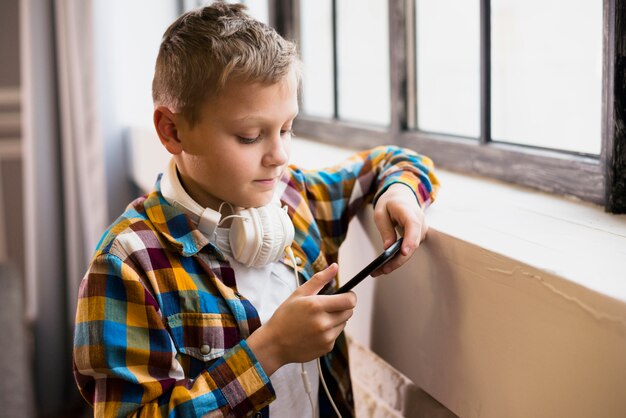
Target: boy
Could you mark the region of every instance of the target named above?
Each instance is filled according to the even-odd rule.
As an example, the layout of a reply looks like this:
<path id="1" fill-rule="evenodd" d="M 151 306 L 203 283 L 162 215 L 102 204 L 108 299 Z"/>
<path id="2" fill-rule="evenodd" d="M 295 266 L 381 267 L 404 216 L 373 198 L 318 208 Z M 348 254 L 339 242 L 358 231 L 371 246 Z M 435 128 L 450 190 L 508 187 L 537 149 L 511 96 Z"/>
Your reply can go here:
<path id="1" fill-rule="evenodd" d="M 153 84 L 154 124 L 161 143 L 174 157 L 151 193 L 134 201 L 103 236 L 81 285 L 77 310 L 74 356 L 75 377 L 82 394 L 94 407 L 96 416 L 158 416 L 179 417 L 252 415 L 277 417 L 354 416 L 344 328 L 356 304 L 354 293 L 328 296 L 317 294 L 337 275 L 337 253 L 351 218 L 369 202 L 375 202 L 375 220 L 386 248 L 396 239 L 395 226 L 405 231 L 401 253 L 378 273 L 388 273 L 406 262 L 426 233 L 422 209 L 432 201 L 437 184 L 430 159 L 396 147 L 380 147 L 356 155 L 341 165 L 325 171 L 303 171 L 288 165 L 292 123 L 298 112 L 299 63 L 294 45 L 266 26 L 246 16 L 243 6 L 219 2 L 181 16 L 166 30 L 159 50 Z M 318 383 L 328 385 L 329 397 Z"/>

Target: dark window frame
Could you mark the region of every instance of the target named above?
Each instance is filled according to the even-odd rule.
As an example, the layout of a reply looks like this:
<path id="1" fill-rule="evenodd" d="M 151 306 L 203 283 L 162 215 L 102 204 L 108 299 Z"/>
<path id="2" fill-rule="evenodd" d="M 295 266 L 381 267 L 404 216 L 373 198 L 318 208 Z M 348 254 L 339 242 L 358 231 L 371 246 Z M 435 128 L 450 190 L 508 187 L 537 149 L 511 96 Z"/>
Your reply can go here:
<path id="1" fill-rule="evenodd" d="M 416 101 L 415 94 L 414 12 L 415 0 L 388 0 L 389 15 L 391 122 L 388 127 L 370 126 L 333 119 L 314 118 L 301 113 L 294 125 L 294 130 L 299 135 L 326 143 L 362 149 L 384 143 L 394 144 L 414 149 L 431 157 L 439 167 L 462 173 L 481 175 L 560 195 L 567 195 L 604 206 L 607 212 L 626 214 L 626 0 L 603 0 L 603 65 L 601 155 L 595 156 L 491 141 L 490 98 L 490 0 L 480 0 L 481 49 L 480 53 L 481 71 L 481 133 L 478 140 L 415 130 Z M 286 37 L 298 41 L 298 0 L 270 0 L 271 23 Z"/>

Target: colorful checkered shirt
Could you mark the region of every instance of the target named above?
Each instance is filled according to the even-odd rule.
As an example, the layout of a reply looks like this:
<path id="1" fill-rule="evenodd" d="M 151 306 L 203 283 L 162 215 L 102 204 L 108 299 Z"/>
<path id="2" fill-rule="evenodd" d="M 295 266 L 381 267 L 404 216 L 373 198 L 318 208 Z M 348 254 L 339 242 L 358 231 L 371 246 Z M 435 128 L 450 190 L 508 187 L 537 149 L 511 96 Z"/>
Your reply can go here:
<path id="1" fill-rule="evenodd" d="M 134 201 L 103 235 L 80 287 L 74 339 L 74 374 L 81 393 L 94 408 L 96 417 L 132 416 L 151 417 L 247 416 L 257 412 L 257 416 L 268 416 L 268 405 L 275 397 L 271 382 L 246 343 L 246 338 L 260 326 L 258 314 L 253 306 L 238 293 L 233 271 L 224 255 L 202 234 L 188 217 L 168 203 L 160 193 L 160 176 L 153 192 Z M 430 204 L 438 187 L 430 159 L 405 149 L 389 146 L 358 153 L 338 166 L 323 171 L 301 170 L 291 166 L 282 179 L 282 203 L 287 206 L 296 230 L 292 250 L 304 263 L 294 267 L 287 258 L 282 261 L 296 269 L 305 280 L 337 260 L 339 247 L 345 237 L 350 219 L 365 205 L 372 202 L 392 183 L 404 183 L 414 191 L 421 206 Z M 333 397 L 344 417 L 353 417 L 353 403 L 345 336 L 341 334 L 331 352 L 322 358 L 322 370 Z M 324 392 L 319 390 L 320 417 L 334 416 Z"/>

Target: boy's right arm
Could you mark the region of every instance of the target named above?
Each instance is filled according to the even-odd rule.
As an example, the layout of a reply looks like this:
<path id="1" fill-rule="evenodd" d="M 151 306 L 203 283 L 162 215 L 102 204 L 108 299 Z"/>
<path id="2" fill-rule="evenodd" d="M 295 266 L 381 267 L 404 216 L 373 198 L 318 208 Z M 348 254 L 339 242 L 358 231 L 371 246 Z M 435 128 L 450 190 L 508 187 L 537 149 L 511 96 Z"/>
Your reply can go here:
<path id="1" fill-rule="evenodd" d="M 132 267 L 113 255 L 101 255 L 94 260 L 86 277 L 81 284 L 77 309 L 74 343 L 74 373 L 81 393 L 94 407 L 94 417 L 150 416 L 185 417 L 204 416 L 212 411 L 217 416 L 246 416 L 249 412 L 260 410 L 271 402 L 275 396 L 269 379 L 246 341 L 242 341 L 213 362 L 193 380 L 186 377 L 176 357 L 177 351 L 161 317 L 158 304 L 142 284 L 140 278 Z"/>

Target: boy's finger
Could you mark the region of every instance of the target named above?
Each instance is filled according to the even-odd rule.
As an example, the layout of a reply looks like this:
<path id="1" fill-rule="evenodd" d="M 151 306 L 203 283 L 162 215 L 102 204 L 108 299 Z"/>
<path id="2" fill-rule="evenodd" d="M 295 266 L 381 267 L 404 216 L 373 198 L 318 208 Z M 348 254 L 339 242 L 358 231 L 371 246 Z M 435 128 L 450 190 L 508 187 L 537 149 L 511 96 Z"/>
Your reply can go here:
<path id="1" fill-rule="evenodd" d="M 323 302 L 324 310 L 329 313 L 340 312 L 353 309 L 356 305 L 356 294 L 353 292 L 347 292 L 343 294 L 331 295 L 323 295 Z"/>
<path id="2" fill-rule="evenodd" d="M 428 231 L 429 228 L 425 218 L 423 220 L 422 218 L 421 233 L 421 240 L 420 242 L 426 239 L 426 238 Z"/>
<path id="3" fill-rule="evenodd" d="M 386 250 L 397 239 L 395 230 L 392 222 L 386 211 L 382 209 L 374 212 L 374 220 L 377 227 L 381 234 L 383 242 L 383 246 Z"/>
<path id="4" fill-rule="evenodd" d="M 403 225 L 404 232 L 403 237 L 404 237 L 402 245 L 401 252 L 402 256 L 410 256 L 415 250 L 419 244 L 422 235 L 421 228 L 421 224 L 416 220 L 411 219 L 407 223 Z"/>
<path id="5" fill-rule="evenodd" d="M 351 309 L 347 310 L 344 310 L 335 314 L 330 316 L 329 327 L 332 329 L 337 327 L 338 326 L 345 326 L 346 322 L 353 316 L 354 311 Z"/>
<path id="6" fill-rule="evenodd" d="M 321 289 L 334 278 L 338 271 L 338 267 L 336 263 L 332 263 L 330 266 L 312 276 L 310 280 L 305 283 L 296 290 L 299 294 L 307 296 L 314 295 L 318 294 Z"/>
<path id="7" fill-rule="evenodd" d="M 378 274 L 389 274 L 401 266 L 409 260 L 411 256 L 404 256 L 398 253 L 392 260 L 377 270 Z"/>

